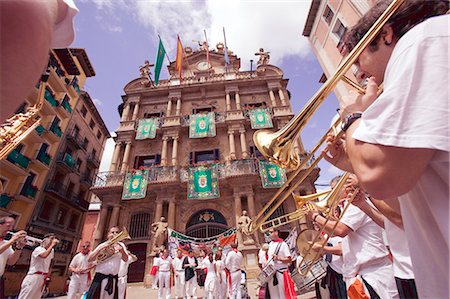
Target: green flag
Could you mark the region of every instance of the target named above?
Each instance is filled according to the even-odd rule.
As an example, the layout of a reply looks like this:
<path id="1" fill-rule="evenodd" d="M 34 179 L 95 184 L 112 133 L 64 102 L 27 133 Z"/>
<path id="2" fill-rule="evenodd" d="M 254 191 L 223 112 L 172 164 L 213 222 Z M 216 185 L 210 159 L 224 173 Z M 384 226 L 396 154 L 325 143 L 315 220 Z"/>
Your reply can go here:
<path id="1" fill-rule="evenodd" d="M 123 200 L 134 199 L 138 199 L 145 198 L 148 180 L 148 176 L 149 170 L 140 171 L 142 170 L 137 170 L 130 173 L 127 172 L 124 184 L 122 198 Z"/>
<path id="2" fill-rule="evenodd" d="M 217 165 L 213 164 L 215 165 L 207 166 L 190 167 L 189 170 L 188 198 L 189 199 L 204 199 L 219 198 L 218 173 Z"/>
<path id="3" fill-rule="evenodd" d="M 268 108 L 254 108 L 256 109 L 249 110 L 249 115 L 252 129 L 272 128 L 274 126 L 273 125 L 270 113 Z"/>
<path id="4" fill-rule="evenodd" d="M 139 121 L 137 130 L 136 135 L 136 140 L 149 139 L 154 139 L 156 135 L 156 129 L 158 128 L 159 124 L 159 118 L 150 118 L 148 119 L 140 119 Z"/>
<path id="5" fill-rule="evenodd" d="M 193 115 L 190 116 L 190 124 L 189 137 L 192 138 L 216 137 L 215 116 L 214 112 L 209 112 L 207 115 L 202 113 Z"/>
<path id="6" fill-rule="evenodd" d="M 285 183 L 286 179 L 286 175 L 285 170 L 279 167 L 275 164 L 267 161 L 264 161 L 260 160 L 259 162 L 260 174 L 263 188 L 279 188 Z"/>
<path id="7" fill-rule="evenodd" d="M 161 73 L 162 66 L 164 58 L 166 54 L 166 51 L 162 43 L 161 38 L 159 41 L 159 45 L 156 59 L 155 68 L 155 85 L 158 85 L 160 73 Z"/>

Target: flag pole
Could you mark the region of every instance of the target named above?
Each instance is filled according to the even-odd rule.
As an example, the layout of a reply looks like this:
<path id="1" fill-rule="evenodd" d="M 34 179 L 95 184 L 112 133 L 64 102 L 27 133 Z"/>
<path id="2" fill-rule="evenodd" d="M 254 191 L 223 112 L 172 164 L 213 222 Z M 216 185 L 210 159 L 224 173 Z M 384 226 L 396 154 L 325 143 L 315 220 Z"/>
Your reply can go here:
<path id="1" fill-rule="evenodd" d="M 225 29 L 223 26 L 224 43 L 225 44 L 224 55 L 225 61 L 226 73 L 228 73 L 228 66 L 230 63 L 228 53 L 228 49 L 226 41 Z"/>
<path id="2" fill-rule="evenodd" d="M 206 52 L 208 65 L 208 68 L 212 68 L 212 66 L 210 60 L 209 50 L 209 46 L 207 38 L 206 29 L 204 29 L 204 32 L 206 44 L 206 50 L 205 48 Z"/>
<path id="3" fill-rule="evenodd" d="M 166 51 L 165 55 L 166 53 L 166 57 L 168 60 L 170 65 L 171 62 L 169 57 Z M 159 34 L 158 35 L 159 38 L 162 42 L 162 40 Z"/>

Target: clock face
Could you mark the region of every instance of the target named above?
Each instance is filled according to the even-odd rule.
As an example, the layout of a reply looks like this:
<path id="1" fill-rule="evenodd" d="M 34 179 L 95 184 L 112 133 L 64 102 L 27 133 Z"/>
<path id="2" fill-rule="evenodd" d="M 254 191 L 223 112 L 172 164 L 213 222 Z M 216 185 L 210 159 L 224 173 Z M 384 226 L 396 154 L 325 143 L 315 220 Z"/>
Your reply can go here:
<path id="1" fill-rule="evenodd" d="M 209 66 L 207 61 L 201 61 L 197 63 L 197 69 L 200 70 L 206 70 L 210 67 Z"/>

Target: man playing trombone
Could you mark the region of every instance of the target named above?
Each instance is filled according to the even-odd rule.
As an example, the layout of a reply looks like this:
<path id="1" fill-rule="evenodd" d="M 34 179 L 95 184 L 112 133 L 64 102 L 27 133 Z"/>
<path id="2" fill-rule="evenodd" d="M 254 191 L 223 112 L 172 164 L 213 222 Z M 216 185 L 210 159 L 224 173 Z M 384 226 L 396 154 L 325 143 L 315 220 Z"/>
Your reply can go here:
<path id="1" fill-rule="evenodd" d="M 0 286 L 0 298 L 4 298 L 4 284 L 3 275 L 7 264 L 8 265 L 14 265 L 19 258 L 22 251 L 23 246 L 25 245 L 23 241 L 26 235 L 26 232 L 22 230 L 15 233 L 12 233 L 12 237 L 8 240 L 4 239 L 7 233 L 11 231 L 14 227 L 15 221 L 14 217 L 6 216 L 0 218 L 0 279 L 1 277 Z"/>
<path id="2" fill-rule="evenodd" d="M 46 280 L 49 275 L 49 273 L 51 262 L 54 256 L 54 248 L 59 242 L 54 233 L 50 233 L 45 235 L 40 245 L 32 252 L 29 270 L 22 283 L 18 299 L 37 299 L 42 297 Z"/>

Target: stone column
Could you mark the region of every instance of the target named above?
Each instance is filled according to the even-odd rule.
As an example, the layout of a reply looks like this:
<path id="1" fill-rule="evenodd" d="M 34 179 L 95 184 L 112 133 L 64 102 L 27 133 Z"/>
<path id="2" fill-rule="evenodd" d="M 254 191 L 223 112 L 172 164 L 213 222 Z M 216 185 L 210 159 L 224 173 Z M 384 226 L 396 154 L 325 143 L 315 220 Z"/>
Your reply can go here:
<path id="1" fill-rule="evenodd" d="M 161 155 L 161 164 L 162 166 L 166 166 L 167 164 L 167 153 L 168 137 L 166 137 L 166 136 L 162 138 L 163 140 Z"/>
<path id="2" fill-rule="evenodd" d="M 229 92 L 226 92 L 226 109 L 227 111 L 231 110 L 231 103 L 230 96 Z"/>
<path id="3" fill-rule="evenodd" d="M 234 194 L 234 205 L 235 211 L 236 225 L 237 227 L 238 220 L 242 213 L 242 211 L 241 198 L 239 194 Z"/>
<path id="4" fill-rule="evenodd" d="M 229 136 L 229 140 L 230 156 L 230 160 L 232 160 L 236 159 L 236 153 L 234 137 L 233 131 L 229 130 L 231 131 L 228 131 Z"/>
<path id="5" fill-rule="evenodd" d="M 128 163 L 131 147 L 131 143 L 127 141 L 124 154 L 122 162 L 121 171 L 122 172 L 123 172 L 127 171 Z"/>
<path id="6" fill-rule="evenodd" d="M 243 159 L 247 159 L 248 158 L 247 145 L 245 135 L 245 130 L 240 130 L 240 141 L 241 145 L 242 157 Z"/>
<path id="7" fill-rule="evenodd" d="M 99 244 L 102 240 L 102 239 L 104 232 L 106 223 L 106 219 L 108 210 L 108 208 L 106 205 L 102 204 L 100 212 L 96 231 L 94 236 L 94 240 L 95 246 Z"/>
<path id="8" fill-rule="evenodd" d="M 180 116 L 181 114 L 181 98 L 177 98 L 176 111 L 176 116 Z"/>
<path id="9" fill-rule="evenodd" d="M 168 212 L 168 227 L 172 229 L 175 229 L 175 223 L 176 207 L 174 199 L 169 201 Z"/>
<path id="10" fill-rule="evenodd" d="M 121 121 L 127 121 L 128 119 L 129 114 L 130 110 L 130 103 L 129 105 L 128 103 L 124 105 L 124 108 L 122 114 Z"/>
<path id="11" fill-rule="evenodd" d="M 278 106 L 276 104 L 276 101 L 274 93 L 272 89 L 270 89 L 269 92 L 269 94 L 272 106 L 274 107 Z"/>
<path id="12" fill-rule="evenodd" d="M 162 217 L 163 206 L 163 202 L 159 200 L 159 201 L 156 202 L 156 207 L 155 211 L 154 220 L 153 222 L 159 222 L 161 217 Z"/>
<path id="13" fill-rule="evenodd" d="M 139 104 L 137 103 L 136 102 L 133 110 L 132 119 L 132 120 L 136 120 L 138 115 L 139 109 Z"/>
<path id="14" fill-rule="evenodd" d="M 166 116 L 170 116 L 171 115 L 172 105 L 172 100 L 169 98 L 167 106 L 167 109 Z"/>
<path id="15" fill-rule="evenodd" d="M 108 227 L 108 229 L 114 226 L 117 226 L 118 224 L 119 215 L 120 211 L 120 206 L 118 205 L 114 205 L 113 208 L 110 219 Z"/>
<path id="16" fill-rule="evenodd" d="M 281 88 L 280 89 L 279 87 L 278 92 L 281 102 L 282 106 L 286 106 L 286 100 L 283 92 Z"/>
<path id="17" fill-rule="evenodd" d="M 119 142 L 120 143 L 116 143 L 115 146 L 111 163 L 109 171 L 112 172 L 118 171 L 117 170 L 117 164 L 121 148 L 122 144 Z"/>
<path id="18" fill-rule="evenodd" d="M 178 137 L 173 137 L 173 141 L 172 156 L 172 165 L 175 166 L 177 165 L 177 153 L 178 141 Z"/>
<path id="19" fill-rule="evenodd" d="M 248 195 L 247 193 L 247 200 L 249 216 L 253 221 L 256 214 L 255 203 L 254 199 L 254 195 L 253 193 L 249 193 Z M 259 239 L 258 232 L 257 232 L 253 234 L 257 243 L 259 243 Z"/>
<path id="20" fill-rule="evenodd" d="M 236 109 L 239 110 L 241 109 L 240 99 L 240 96 L 238 92 L 235 93 Z"/>

